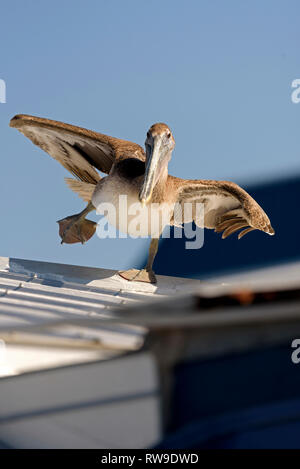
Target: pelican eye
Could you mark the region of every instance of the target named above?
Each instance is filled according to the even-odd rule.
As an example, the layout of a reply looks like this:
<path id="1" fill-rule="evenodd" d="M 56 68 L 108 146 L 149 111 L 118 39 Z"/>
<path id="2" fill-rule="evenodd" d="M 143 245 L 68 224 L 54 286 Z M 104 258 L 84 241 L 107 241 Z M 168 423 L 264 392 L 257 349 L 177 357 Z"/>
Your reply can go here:
<path id="1" fill-rule="evenodd" d="M 167 138 L 170 138 L 171 137 L 171 133 L 169 131 L 167 134 Z"/>

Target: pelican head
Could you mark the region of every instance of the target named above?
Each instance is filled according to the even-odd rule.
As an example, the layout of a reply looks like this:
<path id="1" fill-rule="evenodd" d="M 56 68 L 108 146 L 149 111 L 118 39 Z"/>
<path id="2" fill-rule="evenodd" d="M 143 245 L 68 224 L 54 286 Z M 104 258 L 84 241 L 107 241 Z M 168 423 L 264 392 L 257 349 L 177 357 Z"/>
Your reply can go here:
<path id="1" fill-rule="evenodd" d="M 146 152 L 146 166 L 144 179 L 142 187 L 140 191 L 139 198 L 142 204 L 144 205 L 151 201 L 153 190 L 155 186 L 167 168 L 168 163 L 175 145 L 175 141 L 171 131 L 167 125 L 163 123 L 153 124 L 147 133 L 145 144 Z"/>

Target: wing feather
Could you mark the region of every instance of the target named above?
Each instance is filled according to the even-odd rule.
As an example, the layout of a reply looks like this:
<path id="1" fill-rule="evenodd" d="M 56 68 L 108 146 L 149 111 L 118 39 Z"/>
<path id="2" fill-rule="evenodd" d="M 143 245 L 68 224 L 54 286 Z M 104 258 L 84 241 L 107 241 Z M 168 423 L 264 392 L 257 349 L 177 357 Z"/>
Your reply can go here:
<path id="1" fill-rule="evenodd" d="M 231 225 L 225 229 L 222 235 L 222 239 L 224 239 L 235 232 L 241 229 L 241 228 L 245 228 L 248 226 L 247 223 L 243 222 L 239 223 L 235 223 Z"/>
<path id="2" fill-rule="evenodd" d="M 84 201 L 89 202 L 91 201 L 93 193 L 95 189 L 95 185 L 94 184 L 76 180 L 76 179 L 69 178 L 65 178 L 65 181 L 71 190 L 79 195 L 79 197 L 83 199 Z"/>
<path id="3" fill-rule="evenodd" d="M 204 227 L 213 229 L 217 232 L 223 232 L 222 239 L 244 228 L 246 228 L 238 236 L 239 239 L 249 232 L 257 229 L 265 232 L 271 235 L 275 233 L 273 228 L 267 215 L 255 200 L 243 189 L 233 182 L 209 180 L 185 180 L 177 178 L 173 178 L 177 191 L 177 198 L 176 203 L 179 203 L 185 222 L 184 211 L 184 203 L 190 203 L 194 204 L 202 203 L 204 207 Z M 196 213 L 194 209 L 192 213 Z"/>
<path id="4" fill-rule="evenodd" d="M 220 223 L 217 224 L 215 230 L 216 232 L 220 232 L 229 227 L 230 227 L 237 222 L 240 222 L 244 219 L 241 217 L 237 217 L 233 218 L 230 218 L 225 220 Z M 223 220 L 223 216 L 222 219 Z"/>
<path id="5" fill-rule="evenodd" d="M 96 184 L 101 179 L 96 169 L 108 174 L 117 158 L 121 157 L 134 157 L 145 161 L 145 156 L 144 151 L 138 144 L 115 138 L 79 127 L 52 120 L 26 115 L 16 115 L 10 122 L 10 126 L 17 129 L 34 143 L 48 153 L 77 178 L 85 182 Z"/>
<path id="6" fill-rule="evenodd" d="M 250 227 L 240 232 L 238 236 L 238 239 L 241 239 L 243 236 L 252 231 L 256 229 L 252 227 Z"/>

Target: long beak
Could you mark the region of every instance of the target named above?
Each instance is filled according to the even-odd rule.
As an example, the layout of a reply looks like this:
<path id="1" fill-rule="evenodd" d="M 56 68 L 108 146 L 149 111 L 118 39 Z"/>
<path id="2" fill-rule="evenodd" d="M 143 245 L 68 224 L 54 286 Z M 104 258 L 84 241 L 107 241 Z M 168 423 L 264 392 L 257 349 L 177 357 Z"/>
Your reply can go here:
<path id="1" fill-rule="evenodd" d="M 147 204 L 151 199 L 153 190 L 157 181 L 157 179 L 161 154 L 161 146 L 162 140 L 160 136 L 155 136 L 153 141 L 153 145 L 148 147 L 147 156 L 147 163 L 145 173 L 144 181 L 142 187 L 140 191 L 139 198 L 142 204 L 143 205 Z"/>

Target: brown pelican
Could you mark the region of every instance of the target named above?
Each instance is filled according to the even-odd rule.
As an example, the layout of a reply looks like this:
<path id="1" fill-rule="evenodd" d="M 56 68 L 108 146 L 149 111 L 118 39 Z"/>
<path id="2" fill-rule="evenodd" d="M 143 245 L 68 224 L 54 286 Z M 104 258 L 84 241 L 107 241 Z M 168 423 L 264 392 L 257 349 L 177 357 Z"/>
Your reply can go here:
<path id="1" fill-rule="evenodd" d="M 65 167 L 76 179 L 66 178 L 67 185 L 89 204 L 82 212 L 59 221 L 59 233 L 64 243 L 86 242 L 95 233 L 96 223 L 86 219 L 86 215 L 102 203 L 110 203 L 117 207 L 117 198 L 121 195 L 126 195 L 130 204 L 137 203 L 142 210 L 146 210 L 141 220 L 142 226 L 149 214 L 148 207 L 154 204 L 168 213 L 170 225 L 177 225 L 175 214 L 175 206 L 185 210 L 184 206 L 188 201 L 192 204 L 202 203 L 204 208 L 204 227 L 223 233 L 222 239 L 239 230 L 244 229 L 238 234 L 238 239 L 253 230 L 261 230 L 273 236 L 274 231 L 265 212 L 247 192 L 233 182 L 210 180 L 187 180 L 168 175 L 168 166 L 175 144 L 172 132 L 166 124 L 160 123 L 154 124 L 148 131 L 145 143 L 145 151 L 137 144 L 60 122 L 27 115 L 17 115 L 10 121 L 10 126 L 16 128 L 33 142 L 48 153 Z M 158 241 L 165 224 L 161 220 L 156 229 L 156 234 L 147 226 L 145 234 L 152 234 L 147 265 L 141 270 L 132 269 L 119 273 L 124 279 L 155 283 L 156 279 L 152 267 L 158 247 Z M 117 228 L 131 234 L 127 224 L 116 222 Z M 184 221 L 196 221 L 193 210 L 189 220 L 184 215 Z M 107 174 L 103 179 L 97 170 Z M 129 216 L 126 212 L 125 221 Z"/>

